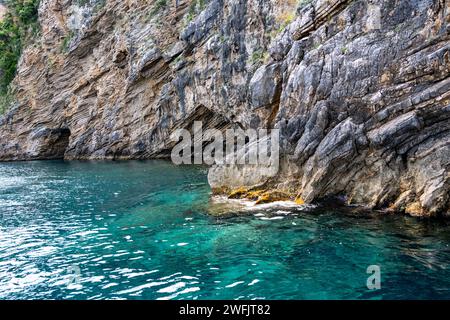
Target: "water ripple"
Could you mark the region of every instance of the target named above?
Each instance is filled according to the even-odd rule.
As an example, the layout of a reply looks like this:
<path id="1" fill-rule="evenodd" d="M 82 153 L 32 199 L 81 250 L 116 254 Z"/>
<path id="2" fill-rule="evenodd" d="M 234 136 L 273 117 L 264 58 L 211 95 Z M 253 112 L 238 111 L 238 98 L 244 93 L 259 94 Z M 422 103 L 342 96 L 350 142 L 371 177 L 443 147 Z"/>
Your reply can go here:
<path id="1" fill-rule="evenodd" d="M 221 203 L 219 212 L 232 211 L 233 215 L 224 217 L 208 216 L 216 205 L 210 201 L 210 192 L 203 169 L 174 167 L 166 162 L 57 162 L 44 162 L 0 164 L 0 299 L 272 299 L 449 298 L 450 276 L 448 265 L 450 258 L 450 231 L 448 223 L 437 221 L 424 222 L 410 217 L 369 215 L 358 216 L 349 212 L 283 202 L 261 206 L 245 202 Z M 386 287 L 375 295 L 365 290 L 366 270 L 370 264 L 381 264 Z"/>

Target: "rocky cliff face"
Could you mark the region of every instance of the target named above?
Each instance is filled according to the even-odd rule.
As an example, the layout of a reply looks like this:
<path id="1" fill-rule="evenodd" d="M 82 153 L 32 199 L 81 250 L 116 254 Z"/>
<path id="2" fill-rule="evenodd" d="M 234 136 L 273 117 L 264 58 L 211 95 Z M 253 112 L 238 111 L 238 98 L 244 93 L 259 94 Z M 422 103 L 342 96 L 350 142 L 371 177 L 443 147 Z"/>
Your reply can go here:
<path id="1" fill-rule="evenodd" d="M 282 138 L 282 167 L 279 173 L 269 177 L 258 173 L 262 168 L 245 166 L 211 168 L 209 178 L 213 189 L 221 191 L 237 188 L 275 190 L 309 202 L 328 196 L 342 195 L 348 202 L 420 215 L 450 214 L 450 0 L 315 0 L 195 0 L 189 1 L 93 0 L 89 1 L 42 0 L 39 13 L 43 36 L 24 52 L 14 84 L 18 102 L 0 121 L 0 160 L 15 160 L 63 158 L 70 159 L 139 159 L 167 157 L 172 147 L 169 137 L 176 128 L 190 128 L 195 120 L 202 120 L 206 127 L 280 128 Z"/>

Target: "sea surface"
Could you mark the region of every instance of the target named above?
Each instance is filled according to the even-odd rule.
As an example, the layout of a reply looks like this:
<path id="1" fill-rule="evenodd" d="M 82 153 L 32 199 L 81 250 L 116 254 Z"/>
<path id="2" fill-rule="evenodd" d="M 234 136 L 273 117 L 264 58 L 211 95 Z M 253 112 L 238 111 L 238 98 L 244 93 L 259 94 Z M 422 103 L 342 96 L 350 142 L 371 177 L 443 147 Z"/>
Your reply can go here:
<path id="1" fill-rule="evenodd" d="M 164 161 L 96 162 L 46 161 L 48 162 L 0 163 L 0 299 L 450 299 L 450 225 L 447 220 L 423 219 L 325 206 L 297 206 L 287 202 L 256 207 L 249 203 L 231 202 L 211 197 L 204 167 L 176 166 Z M 368 277 L 378 274 L 381 289 L 370 290 L 367 286 Z M 379 274 L 366 273 L 378 268 Z"/>

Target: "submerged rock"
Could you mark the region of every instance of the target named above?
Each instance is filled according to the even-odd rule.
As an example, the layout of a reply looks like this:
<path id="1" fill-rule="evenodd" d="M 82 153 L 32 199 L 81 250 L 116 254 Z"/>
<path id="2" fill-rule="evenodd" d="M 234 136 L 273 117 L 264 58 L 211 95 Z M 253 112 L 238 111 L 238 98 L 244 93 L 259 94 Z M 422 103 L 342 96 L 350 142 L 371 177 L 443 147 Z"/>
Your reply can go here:
<path id="1" fill-rule="evenodd" d="M 280 128 L 283 160 L 279 171 L 271 172 L 260 166 L 213 166 L 208 178 L 215 191 L 264 185 L 266 189 L 287 192 L 306 204 L 331 195 L 345 196 L 348 202 L 420 215 L 450 215 L 450 0 L 378 1 L 319 0 L 307 2 L 264 0 L 247 0 L 171 1 L 112 0 L 88 2 L 82 6 L 72 1 L 41 0 L 39 15 L 42 32 L 35 44 L 24 51 L 14 83 L 19 106 L 0 119 L 0 160 L 65 159 L 139 159 L 168 157 L 173 146 L 169 138 L 176 128 L 192 128 L 193 121 L 203 121 L 205 128 Z"/>

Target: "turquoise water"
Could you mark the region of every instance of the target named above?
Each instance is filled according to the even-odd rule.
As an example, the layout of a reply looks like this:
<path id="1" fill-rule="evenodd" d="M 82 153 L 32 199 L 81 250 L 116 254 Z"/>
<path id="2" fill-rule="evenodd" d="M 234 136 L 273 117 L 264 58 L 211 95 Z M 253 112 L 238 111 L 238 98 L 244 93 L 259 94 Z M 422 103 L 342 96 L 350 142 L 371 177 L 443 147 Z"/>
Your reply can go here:
<path id="1" fill-rule="evenodd" d="M 217 218 L 208 214 L 215 205 L 211 200 L 204 167 L 176 167 L 165 161 L 131 162 L 52 162 L 0 163 L 0 299 L 443 299 L 450 299 L 450 273 L 448 266 L 450 259 L 450 226 L 448 222 L 368 213 L 356 214 L 350 210 L 317 208 L 263 208 L 249 211 L 244 215 Z M 379 265 L 381 269 L 381 290 L 370 291 L 366 286 L 368 265 Z"/>

